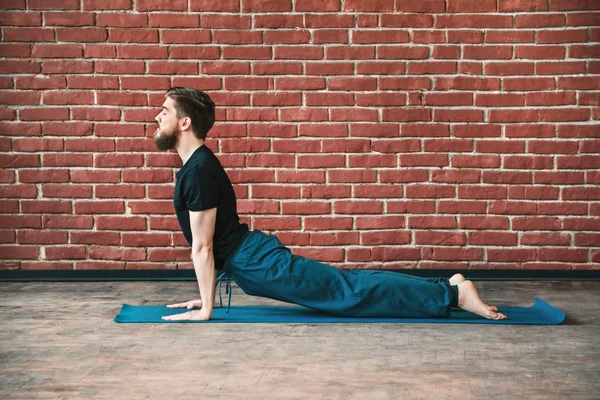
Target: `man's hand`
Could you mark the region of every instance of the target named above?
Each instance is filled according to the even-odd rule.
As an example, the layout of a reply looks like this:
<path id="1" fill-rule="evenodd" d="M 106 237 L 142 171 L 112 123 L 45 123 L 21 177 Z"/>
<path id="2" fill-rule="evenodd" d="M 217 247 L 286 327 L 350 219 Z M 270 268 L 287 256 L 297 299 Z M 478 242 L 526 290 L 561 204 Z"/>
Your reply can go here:
<path id="1" fill-rule="evenodd" d="M 202 308 L 201 310 L 197 310 L 191 311 L 185 313 L 166 316 L 162 317 L 163 320 L 175 321 L 182 320 L 195 320 L 204 321 L 209 320 L 211 316 L 211 312 Z"/>
<path id="2" fill-rule="evenodd" d="M 169 308 L 185 308 L 189 309 L 196 308 L 201 308 L 202 306 L 202 301 L 203 300 L 200 299 L 196 300 L 191 300 L 186 302 L 168 305 L 166 306 Z"/>

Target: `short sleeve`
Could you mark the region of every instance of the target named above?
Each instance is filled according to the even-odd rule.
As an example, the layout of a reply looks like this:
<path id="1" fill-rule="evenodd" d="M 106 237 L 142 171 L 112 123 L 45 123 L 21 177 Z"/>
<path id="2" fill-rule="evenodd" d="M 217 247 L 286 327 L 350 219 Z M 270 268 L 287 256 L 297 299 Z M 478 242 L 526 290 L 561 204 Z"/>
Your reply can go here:
<path id="1" fill-rule="evenodd" d="M 183 197 L 187 209 L 191 211 L 201 211 L 217 207 L 218 203 L 219 186 L 217 181 L 214 176 L 205 169 L 201 168 L 197 168 L 186 173 L 182 183 Z"/>

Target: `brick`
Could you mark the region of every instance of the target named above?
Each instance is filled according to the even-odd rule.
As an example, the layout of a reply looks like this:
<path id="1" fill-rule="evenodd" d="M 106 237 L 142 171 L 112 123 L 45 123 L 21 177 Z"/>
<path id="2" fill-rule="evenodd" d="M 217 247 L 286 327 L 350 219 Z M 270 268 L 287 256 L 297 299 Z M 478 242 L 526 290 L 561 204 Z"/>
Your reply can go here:
<path id="1" fill-rule="evenodd" d="M 122 77 L 121 80 L 121 89 L 145 90 L 152 89 L 156 90 L 165 89 L 169 89 L 170 87 L 169 79 L 161 77 Z"/>
<path id="2" fill-rule="evenodd" d="M 36 93 L 19 91 L 2 91 L 0 94 L 0 104 L 25 105 L 40 105 L 40 94 Z M 7 150 L 10 150 L 10 142 L 9 142 Z"/>
<path id="3" fill-rule="evenodd" d="M 377 75 L 391 75 L 404 74 L 406 70 L 406 64 L 402 62 L 357 62 L 357 73 L 363 75 L 368 75 L 372 74 Z M 395 82 L 412 82 L 418 85 L 417 82 L 427 82 L 427 85 L 419 85 L 419 87 L 423 86 L 430 87 L 429 79 L 424 80 L 420 80 L 417 78 L 396 78 L 392 79 L 380 78 L 381 85 L 380 89 L 397 88 L 392 84 Z M 347 74 L 346 72 L 341 74 Z"/>
<path id="4" fill-rule="evenodd" d="M 377 180 L 375 171 L 361 170 L 346 171 L 338 170 L 327 171 L 328 182 L 335 183 L 357 183 L 374 182 Z"/>
<path id="5" fill-rule="evenodd" d="M 207 43 L 211 43 L 211 38 L 210 31 L 206 30 L 185 30 L 172 29 L 168 30 L 162 30 L 162 43 L 188 43 L 192 44 Z"/>
<path id="6" fill-rule="evenodd" d="M 445 154 L 438 154 L 434 155 L 430 154 L 416 154 L 412 155 L 401 155 L 399 163 L 400 166 L 428 166 L 443 167 L 449 165 L 448 156 Z"/>
<path id="7" fill-rule="evenodd" d="M 190 0 L 190 11 L 204 11 L 227 12 L 240 12 L 240 4 L 239 0 Z"/>
<path id="8" fill-rule="evenodd" d="M 515 58 L 520 59 L 565 59 L 565 48 L 561 46 L 515 46 Z"/>
<path id="9" fill-rule="evenodd" d="M 34 185 L 22 185 L 0 185 L 0 192 L 3 198 L 33 198 L 37 197 L 38 193 L 37 187 Z M 0 163 L 4 160 L 0 159 Z M 30 167 L 33 165 L 25 165 Z"/>
<path id="10" fill-rule="evenodd" d="M 90 92 L 64 91 L 48 91 L 43 94 L 43 103 L 46 104 L 88 104 L 93 104 L 94 100 L 94 95 Z"/>
<path id="11" fill-rule="evenodd" d="M 256 94 L 252 94 L 252 105 L 257 106 L 288 106 L 301 105 L 302 101 L 301 94 L 299 93 L 258 93 Z"/>
<path id="12" fill-rule="evenodd" d="M 294 0 L 294 10 L 298 12 L 325 12 L 340 11 L 340 0 Z"/>
<path id="13" fill-rule="evenodd" d="M 65 60 L 51 60 L 49 61 L 44 61 L 42 64 L 42 73 L 47 74 L 89 74 L 93 72 L 93 61 Z"/>
<path id="14" fill-rule="evenodd" d="M 87 26 L 94 25 L 94 17 L 93 13 L 87 12 L 44 12 L 44 24 L 47 26 Z"/>
<path id="15" fill-rule="evenodd" d="M 439 231 L 432 231 L 426 232 L 422 231 L 418 231 L 414 233 L 415 237 L 415 244 L 420 245 L 433 245 L 456 246 L 462 246 L 466 244 L 466 238 L 464 233 L 458 233 Z"/>
<path id="16" fill-rule="evenodd" d="M 322 171 L 278 171 L 275 181 L 281 183 L 325 183 L 325 173 Z"/>
<path id="17" fill-rule="evenodd" d="M 152 29 L 109 29 L 108 42 L 131 43 L 158 43 L 159 39 L 158 36 L 158 30 Z"/>
<path id="18" fill-rule="evenodd" d="M 377 59 L 400 59 L 404 60 L 409 59 L 425 59 L 429 57 L 429 48 L 424 46 L 378 46 L 377 53 Z M 344 52 L 338 52 L 338 58 L 346 59 Z M 366 57 L 358 57 L 361 58 L 368 58 Z"/>
<path id="19" fill-rule="evenodd" d="M 222 59 L 249 59 L 253 60 L 260 59 L 272 59 L 271 48 L 269 47 L 247 46 L 243 47 L 226 47 L 222 49 Z"/>
<path id="20" fill-rule="evenodd" d="M 567 14 L 567 18 L 566 23 L 567 26 L 598 26 L 598 21 L 600 21 L 600 13 L 593 13 L 589 12 L 587 13 L 571 13 Z"/>
<path id="21" fill-rule="evenodd" d="M 390 183 L 413 182 L 427 182 L 428 178 L 426 171 L 422 170 L 413 170 L 413 172 L 409 173 L 405 171 L 379 171 L 379 179 L 381 183 Z"/>
<path id="22" fill-rule="evenodd" d="M 118 78 L 116 77 L 84 76 L 70 76 L 67 78 L 68 84 L 68 88 L 73 89 L 118 89 L 119 85 Z"/>
<path id="23" fill-rule="evenodd" d="M 439 90 L 475 90 L 482 91 L 489 90 L 500 91 L 500 79 L 496 78 L 484 78 L 464 77 L 446 78 L 440 77 L 435 79 L 434 89 Z"/>
<path id="24" fill-rule="evenodd" d="M 34 44 L 32 52 L 32 56 L 35 58 L 78 58 L 82 57 L 83 47 L 82 45 L 66 44 Z"/>
<path id="25" fill-rule="evenodd" d="M 398 122 L 421 121 L 431 121 L 431 111 L 428 109 L 397 108 L 385 108 L 382 112 L 382 121 L 387 122 L 391 122 L 395 121 Z"/>
<path id="26" fill-rule="evenodd" d="M 435 59 L 460 59 L 460 47 L 456 46 L 434 46 L 432 56 Z"/>
<path id="27" fill-rule="evenodd" d="M 470 46 L 466 45 L 463 49 L 463 59 L 512 59 L 512 47 L 508 46 Z"/>
<path id="28" fill-rule="evenodd" d="M 42 26 L 41 12 L 25 12 L 15 11 L 13 12 L 0 12 L 0 25 L 5 26 Z"/>
<path id="29" fill-rule="evenodd" d="M 251 28 L 252 21 L 250 16 L 227 15 L 211 14 L 202 14 L 200 17 L 200 26 L 203 28 L 230 29 L 247 29 Z"/>
<path id="30" fill-rule="evenodd" d="M 33 121 L 56 120 L 68 120 L 68 108 L 54 108 L 46 107 L 44 108 L 33 108 L 21 109 L 19 113 L 19 118 L 24 121 Z"/>
<path id="31" fill-rule="evenodd" d="M 132 0 L 83 0 L 83 9 L 86 10 L 127 10 L 131 9 L 132 4 Z"/>
<path id="32" fill-rule="evenodd" d="M 290 0 L 242 0 L 241 2 L 242 8 L 242 12 L 281 12 L 292 11 L 292 5 Z"/>
<path id="33" fill-rule="evenodd" d="M 154 45 L 148 45 L 146 46 L 142 45 L 138 46 L 134 45 L 126 45 L 122 46 L 117 46 L 117 58 L 149 59 L 156 59 L 167 58 L 167 48 Z"/>
<path id="34" fill-rule="evenodd" d="M 394 0 L 345 0 L 343 4 L 343 11 L 348 12 L 387 12 L 394 11 Z"/>
<path id="35" fill-rule="evenodd" d="M 425 74 L 455 74 L 457 71 L 457 64 L 454 62 L 427 62 L 408 62 L 408 68 L 407 73 L 412 75 Z"/>
<path id="36" fill-rule="evenodd" d="M 41 41 L 50 42 L 54 41 L 54 30 L 45 28 L 3 28 L 3 37 L 4 41 L 15 42 L 13 41 L 22 42 L 39 42 Z"/>
<path id="37" fill-rule="evenodd" d="M 448 39 L 448 43 L 468 43 L 472 44 L 479 43 L 483 43 L 484 35 L 483 31 L 467 30 L 452 30 L 447 32 Z"/>
<path id="38" fill-rule="evenodd" d="M 187 11 L 187 0 L 137 0 L 136 5 L 136 10 L 139 11 Z"/>
<path id="39" fill-rule="evenodd" d="M 255 108 L 251 109 L 241 108 L 228 108 L 227 113 L 227 117 L 228 121 L 277 121 L 278 119 L 276 110 L 266 107 L 268 108 Z M 213 127 L 213 131 L 210 132 L 214 137 L 218 136 L 216 132 Z M 245 131 L 239 135 L 241 136 L 245 136 Z M 226 133 L 231 134 L 230 131 Z"/>
<path id="40" fill-rule="evenodd" d="M 0 52 L 4 57 L 11 58 L 29 58 L 30 54 L 30 49 L 28 44 L 12 44 L 14 43 L 6 44 L 2 43 L 0 46 Z"/>
<path id="41" fill-rule="evenodd" d="M 383 27 L 392 27 L 431 28 L 434 24 L 433 16 L 424 14 L 380 14 L 380 25 Z M 423 2 L 415 3 L 409 0 L 407 3 L 412 3 L 408 7 L 412 6 L 419 7 L 425 6 L 427 2 Z M 439 0 L 442 5 L 442 13 L 443 11 L 443 0 Z M 429 0 L 432 1 L 439 1 L 437 0 Z"/>
<path id="42" fill-rule="evenodd" d="M 352 115 L 348 115 L 348 110 L 344 108 L 340 108 L 338 109 L 334 108 L 330 108 L 330 121 L 339 121 L 343 122 L 354 121 L 378 121 L 378 115 L 377 110 L 360 110 L 353 111 Z"/>
<path id="43" fill-rule="evenodd" d="M 79 0 L 28 0 L 28 8 L 32 10 L 35 9 L 61 9 L 65 10 L 72 9 L 79 9 Z"/>
<path id="44" fill-rule="evenodd" d="M 506 31 L 502 30 L 496 30 L 492 31 L 485 31 L 485 43 L 534 43 L 534 31 L 520 31 L 510 30 Z M 539 39 L 539 32 L 538 37 Z"/>
<path id="45" fill-rule="evenodd" d="M 439 15 L 435 16 L 435 24 L 436 28 L 483 28 L 487 29 L 494 28 L 512 28 L 512 16 L 494 15 L 481 15 L 475 14 L 463 15 L 457 14 L 459 15 Z"/>
<path id="46" fill-rule="evenodd" d="M 413 32 L 413 36 L 412 41 L 414 43 L 446 43 L 446 31 L 431 30 L 429 31 L 417 31 Z"/>
<path id="47" fill-rule="evenodd" d="M 150 14 L 149 25 L 151 27 L 174 28 L 196 28 L 200 26 L 200 21 L 198 15 L 182 14 Z"/>
<path id="48" fill-rule="evenodd" d="M 423 98 L 423 105 L 431 105 L 435 106 L 444 105 L 452 106 L 469 105 L 473 104 L 473 93 L 426 93 Z"/>
<path id="49" fill-rule="evenodd" d="M 366 30 L 359 30 L 352 33 L 352 43 L 361 44 L 395 43 L 405 43 L 409 42 L 409 36 L 408 31 L 400 30 L 386 29 L 385 31 L 373 30 Z"/>
<path id="50" fill-rule="evenodd" d="M 307 30 L 268 30 L 264 32 L 264 44 L 298 44 L 309 43 L 310 39 L 310 32 Z M 347 43 L 347 32 L 338 31 L 345 34 L 346 40 L 342 43 Z M 314 43 L 321 43 L 314 38 Z M 317 32 L 315 32 L 315 37 L 317 36 Z M 262 42 L 262 38 L 259 42 Z"/>
<path id="51" fill-rule="evenodd" d="M 323 59 L 323 48 L 319 47 L 299 46 L 276 46 L 273 51 L 273 59 L 300 59 L 304 60 L 317 59 Z"/>
<path id="52" fill-rule="evenodd" d="M 303 28 L 304 26 L 302 15 L 271 14 L 272 15 L 258 15 L 254 16 L 254 28 L 273 28 L 277 29 L 282 28 Z"/>
<path id="53" fill-rule="evenodd" d="M 51 139 L 33 139 L 30 138 L 26 139 L 13 139 L 13 151 L 26 152 L 51 151 L 63 151 L 63 143 L 62 139 L 53 138 Z"/>
<path id="54" fill-rule="evenodd" d="M 246 62 L 202 62 L 200 65 L 200 70 L 201 74 L 212 74 L 219 75 L 223 74 L 230 75 L 246 75 L 250 73 L 250 64 Z"/>
<path id="55" fill-rule="evenodd" d="M 76 28 L 56 28 L 56 33 L 57 41 L 66 42 L 102 42 L 106 41 L 107 37 L 107 30 L 104 28 L 84 28 L 78 27 Z"/>
<path id="56" fill-rule="evenodd" d="M 489 107 L 501 107 L 506 106 L 510 107 L 519 106 L 523 106 L 525 103 L 525 95 L 521 94 L 476 94 L 475 104 L 476 106 Z"/>
<path id="57" fill-rule="evenodd" d="M 18 89 L 57 89 L 66 87 L 66 81 L 64 76 L 58 76 L 54 77 L 17 77 L 15 87 Z"/>
<path id="58" fill-rule="evenodd" d="M 186 75 L 194 75 L 198 74 L 198 62 L 174 62 L 152 61 L 147 62 L 148 68 L 148 73 L 160 75 L 164 74 L 171 75 L 181 74 Z"/>
<path id="59" fill-rule="evenodd" d="M 539 117 L 540 121 L 552 121 L 556 122 L 569 121 L 586 121 L 590 119 L 590 110 L 577 108 L 565 109 L 564 108 L 559 110 L 539 110 Z"/>
<path id="60" fill-rule="evenodd" d="M 519 91 L 542 90 L 555 90 L 555 82 L 553 78 L 504 78 L 503 81 L 503 89 L 507 91 Z"/>
<path id="61" fill-rule="evenodd" d="M 544 0 L 506 0 L 498 3 L 498 12 L 506 12 L 529 11 L 547 11 L 547 2 Z"/>
<path id="62" fill-rule="evenodd" d="M 560 189 L 556 187 L 544 186 L 524 186 L 520 185 L 518 186 L 514 186 L 509 188 L 509 199 L 522 199 L 545 200 L 558 200 L 560 191 Z M 537 171 L 534 175 L 534 179 L 536 183 L 540 183 L 537 178 L 538 174 Z M 539 214 L 543 214 L 547 212 L 542 212 L 541 207 L 539 207 L 538 212 Z"/>
<path id="63" fill-rule="evenodd" d="M 135 14 L 113 13 L 98 13 L 96 26 L 119 27 L 144 27 L 148 26 L 148 16 L 143 14 Z"/>
<path id="64" fill-rule="evenodd" d="M 281 121 L 311 121 L 315 122 L 328 120 L 327 114 L 327 110 L 316 108 L 309 109 L 305 108 L 288 108 L 280 110 L 280 117 Z"/>
<path id="65" fill-rule="evenodd" d="M 483 122 L 483 110 L 455 110 L 435 109 L 433 117 L 433 121 L 440 122 Z"/>
<path id="66" fill-rule="evenodd" d="M 77 120 L 103 121 L 112 120 L 120 120 L 121 115 L 120 110 L 115 108 L 99 107 L 86 107 L 84 108 L 72 108 L 72 119 Z"/>
<path id="67" fill-rule="evenodd" d="M 299 124 L 299 136 L 327 137 L 348 137 L 348 130 L 346 125 L 336 124 L 320 124 L 316 125 L 310 124 Z"/>
<path id="68" fill-rule="evenodd" d="M 19 245 L 17 246 L 2 246 L 2 253 L 0 253 L 0 259 L 12 259 L 25 260 L 32 259 L 34 260 L 39 258 L 40 250 L 40 246 L 31 246 Z"/>
<path id="69" fill-rule="evenodd" d="M 569 48 L 569 57 L 574 58 L 600 58 L 600 45 L 570 45 Z"/>
<path id="70" fill-rule="evenodd" d="M 84 57 L 89 58 L 89 57 L 98 58 L 115 58 L 117 53 L 116 50 L 116 46 L 112 45 L 101 45 L 87 44 L 84 49 Z"/>
<path id="71" fill-rule="evenodd" d="M 466 13 L 473 12 L 477 13 L 482 12 L 496 12 L 496 0 L 447 0 L 446 9 L 445 11 L 449 13 Z"/>
<path id="72" fill-rule="evenodd" d="M 406 104 L 406 94 L 375 93 L 373 94 L 356 94 L 356 106 L 367 107 L 394 106 L 400 106 Z"/>
<path id="73" fill-rule="evenodd" d="M 184 59 L 213 60 L 220 58 L 219 51 L 218 47 L 208 46 L 178 46 L 170 49 L 170 59 L 177 59 L 179 58 Z M 210 70 L 213 66 L 221 64 L 215 63 L 205 63 L 200 65 L 202 66 L 206 65 L 206 69 Z M 167 58 L 162 56 L 157 58 Z M 230 71 L 233 73 L 234 71 Z"/>

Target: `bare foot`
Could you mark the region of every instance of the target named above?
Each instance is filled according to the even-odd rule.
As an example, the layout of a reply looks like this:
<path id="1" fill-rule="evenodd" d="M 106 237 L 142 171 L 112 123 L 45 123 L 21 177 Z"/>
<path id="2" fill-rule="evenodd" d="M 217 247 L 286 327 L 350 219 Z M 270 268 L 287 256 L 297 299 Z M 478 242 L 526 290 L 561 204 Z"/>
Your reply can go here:
<path id="1" fill-rule="evenodd" d="M 458 306 L 462 309 L 488 319 L 499 320 L 508 319 L 505 315 L 497 312 L 497 308 L 488 305 L 482 302 L 478 295 L 473 282 L 466 280 L 458 285 L 459 295 Z M 492 311 L 492 307 L 496 309 Z"/>
<path id="2" fill-rule="evenodd" d="M 449 280 L 451 286 L 455 286 L 458 285 L 463 282 L 467 280 L 466 279 L 462 274 L 454 274 Z M 490 305 L 485 305 L 492 311 L 497 312 L 498 308 L 496 306 Z"/>

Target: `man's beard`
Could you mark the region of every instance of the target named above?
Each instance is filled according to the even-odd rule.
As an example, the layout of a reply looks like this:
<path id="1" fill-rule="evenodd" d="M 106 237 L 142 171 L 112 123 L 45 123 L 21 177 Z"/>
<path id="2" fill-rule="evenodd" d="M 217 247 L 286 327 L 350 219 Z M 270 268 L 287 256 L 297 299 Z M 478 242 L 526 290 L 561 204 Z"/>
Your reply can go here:
<path id="1" fill-rule="evenodd" d="M 176 129 L 170 132 L 164 131 L 159 128 L 155 133 L 154 138 L 155 144 L 158 150 L 166 151 L 174 148 L 177 142 L 178 137 L 177 133 L 178 133 Z M 160 135 L 157 134 L 160 132 Z"/>

